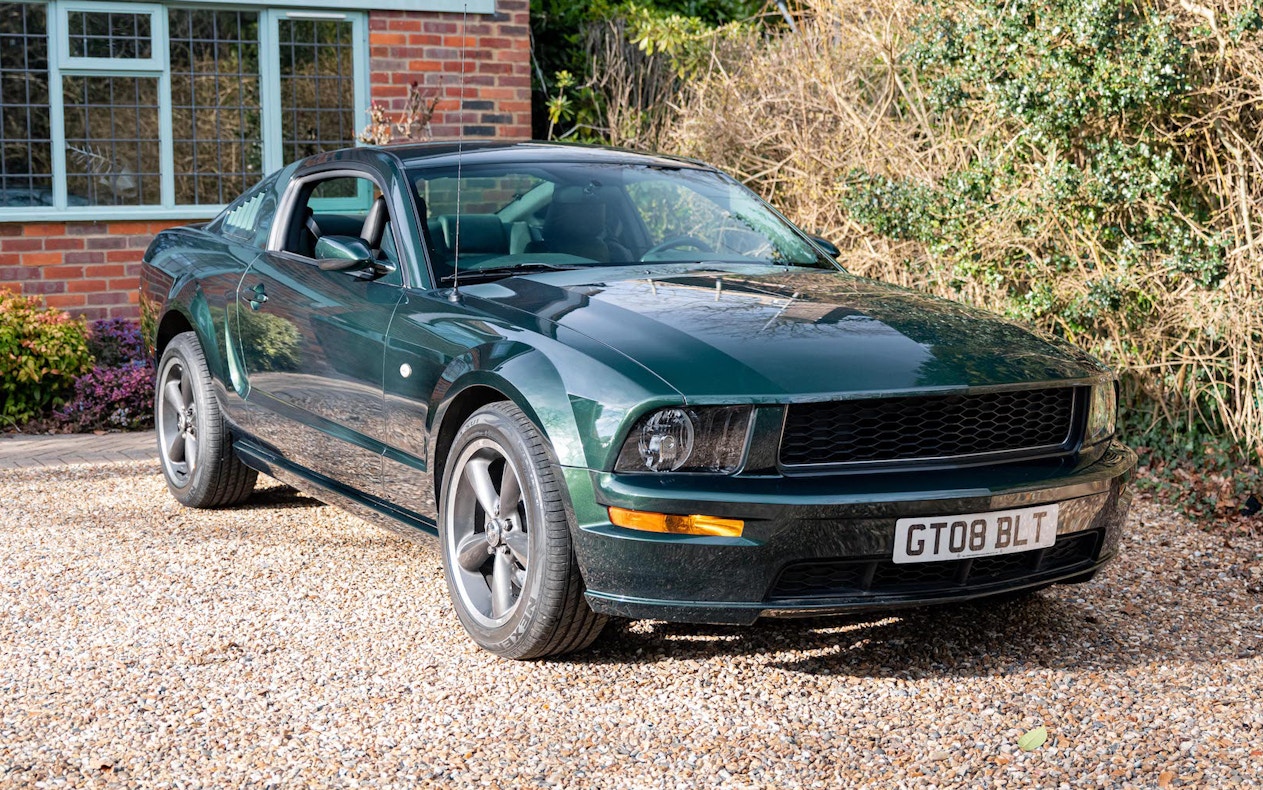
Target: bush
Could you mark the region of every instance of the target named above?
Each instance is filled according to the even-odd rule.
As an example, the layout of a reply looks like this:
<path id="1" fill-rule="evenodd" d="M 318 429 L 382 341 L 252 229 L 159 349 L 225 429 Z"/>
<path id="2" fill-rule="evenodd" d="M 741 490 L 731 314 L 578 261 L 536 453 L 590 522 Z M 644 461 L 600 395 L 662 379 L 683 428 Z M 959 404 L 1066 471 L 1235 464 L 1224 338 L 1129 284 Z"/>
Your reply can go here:
<path id="1" fill-rule="evenodd" d="M 138 322 L 117 318 L 97 320 L 91 324 L 88 345 L 98 368 L 111 368 L 123 366 L 147 358 Z"/>
<path id="2" fill-rule="evenodd" d="M 5 425 L 21 424 L 43 413 L 47 408 L 60 404 L 72 389 L 75 376 L 90 370 L 92 357 L 88 347 L 86 326 L 82 320 L 74 320 L 60 311 L 43 308 L 37 300 L 0 290 L 0 393 L 3 397 L 0 419 Z"/>
<path id="3" fill-rule="evenodd" d="M 88 345 L 96 360 L 95 368 L 76 378 L 72 397 L 68 403 L 53 412 L 52 419 L 60 429 L 74 432 L 101 430 L 138 430 L 150 428 L 153 423 L 153 403 L 154 369 L 145 349 L 138 322 L 123 319 L 103 319 L 91 323 Z"/>
<path id="4" fill-rule="evenodd" d="M 142 430 L 153 426 L 154 369 L 147 361 L 139 360 L 112 367 L 98 367 L 77 378 L 74 383 L 74 395 L 70 402 L 53 413 L 54 420 L 65 429 L 76 432 L 110 429 L 127 430 Z"/>
<path id="5" fill-rule="evenodd" d="M 743 53 L 689 84 L 665 138 L 667 149 L 714 162 L 743 178 L 805 228 L 835 238 L 851 271 L 1001 311 L 1077 343 L 1117 366 L 1124 375 L 1126 412 L 1138 440 L 1189 448 L 1226 437 L 1240 459 L 1263 456 L 1263 291 L 1256 285 L 1263 260 L 1263 3 L 1257 0 L 1191 3 L 1174 0 L 926 0 L 805 0 L 799 34 L 748 36 Z"/>

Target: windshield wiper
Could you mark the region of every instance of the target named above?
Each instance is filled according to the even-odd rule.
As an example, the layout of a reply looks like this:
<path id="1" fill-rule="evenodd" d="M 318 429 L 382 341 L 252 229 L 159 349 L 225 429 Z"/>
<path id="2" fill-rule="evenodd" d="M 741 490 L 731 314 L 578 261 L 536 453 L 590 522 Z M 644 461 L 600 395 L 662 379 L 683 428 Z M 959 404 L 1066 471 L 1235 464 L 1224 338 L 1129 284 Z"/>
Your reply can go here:
<path id="1" fill-rule="evenodd" d="M 580 267 L 570 265 L 566 265 L 537 262 L 526 262 L 507 265 L 459 271 L 459 279 L 507 276 L 527 272 L 572 270 Z M 456 273 L 442 276 L 441 282 L 452 282 L 458 278 Z"/>

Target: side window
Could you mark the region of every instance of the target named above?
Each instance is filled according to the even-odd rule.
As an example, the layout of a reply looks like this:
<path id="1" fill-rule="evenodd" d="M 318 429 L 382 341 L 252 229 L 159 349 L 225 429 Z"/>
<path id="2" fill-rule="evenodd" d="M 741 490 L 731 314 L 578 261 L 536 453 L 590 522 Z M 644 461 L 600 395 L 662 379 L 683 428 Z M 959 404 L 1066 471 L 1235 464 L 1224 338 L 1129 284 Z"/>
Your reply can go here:
<path id="1" fill-rule="evenodd" d="M 366 245 L 375 259 L 392 265 L 393 270 L 379 278 L 378 282 L 402 285 L 402 274 L 387 203 L 374 181 L 366 177 L 340 175 L 309 182 L 303 187 L 290 217 L 282 250 L 314 260 L 317 240 L 324 236 L 338 236 L 359 239 Z"/>

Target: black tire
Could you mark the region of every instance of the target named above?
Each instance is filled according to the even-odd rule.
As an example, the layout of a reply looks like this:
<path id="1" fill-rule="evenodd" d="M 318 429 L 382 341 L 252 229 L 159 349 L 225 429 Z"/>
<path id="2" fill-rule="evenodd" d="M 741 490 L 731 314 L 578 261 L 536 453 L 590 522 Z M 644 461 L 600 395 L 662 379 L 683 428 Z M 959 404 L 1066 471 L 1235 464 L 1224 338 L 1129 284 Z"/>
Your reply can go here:
<path id="1" fill-rule="evenodd" d="M 185 332 L 174 337 L 164 351 L 158 365 L 155 388 L 155 421 L 160 459 L 169 491 L 185 506 L 200 508 L 220 507 L 239 503 L 248 497 L 255 485 L 257 472 L 245 466 L 234 453 L 226 424 L 212 389 L 212 380 L 201 346 L 194 332 Z"/>
<path id="2" fill-rule="evenodd" d="M 440 513 L 440 536 L 445 574 L 456 613 L 473 640 L 487 651 L 511 659 L 530 659 L 563 654 L 585 648 L 595 640 L 607 620 L 586 606 L 584 585 L 574 554 L 560 470 L 546 441 L 522 411 L 510 402 L 497 402 L 480 408 L 462 425 L 453 442 L 443 480 Z"/>

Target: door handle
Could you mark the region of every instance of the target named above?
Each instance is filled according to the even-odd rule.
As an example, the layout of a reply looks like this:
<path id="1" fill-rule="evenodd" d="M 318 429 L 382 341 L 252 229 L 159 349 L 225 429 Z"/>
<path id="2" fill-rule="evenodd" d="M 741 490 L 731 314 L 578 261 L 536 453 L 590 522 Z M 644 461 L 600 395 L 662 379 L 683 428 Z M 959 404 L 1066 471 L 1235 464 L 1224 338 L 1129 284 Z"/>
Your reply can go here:
<path id="1" fill-rule="evenodd" d="M 249 289 L 242 295 L 242 299 L 248 302 L 252 310 L 259 310 L 263 304 L 268 301 L 268 297 L 266 293 L 264 284 L 260 282 L 251 289 Z"/>

